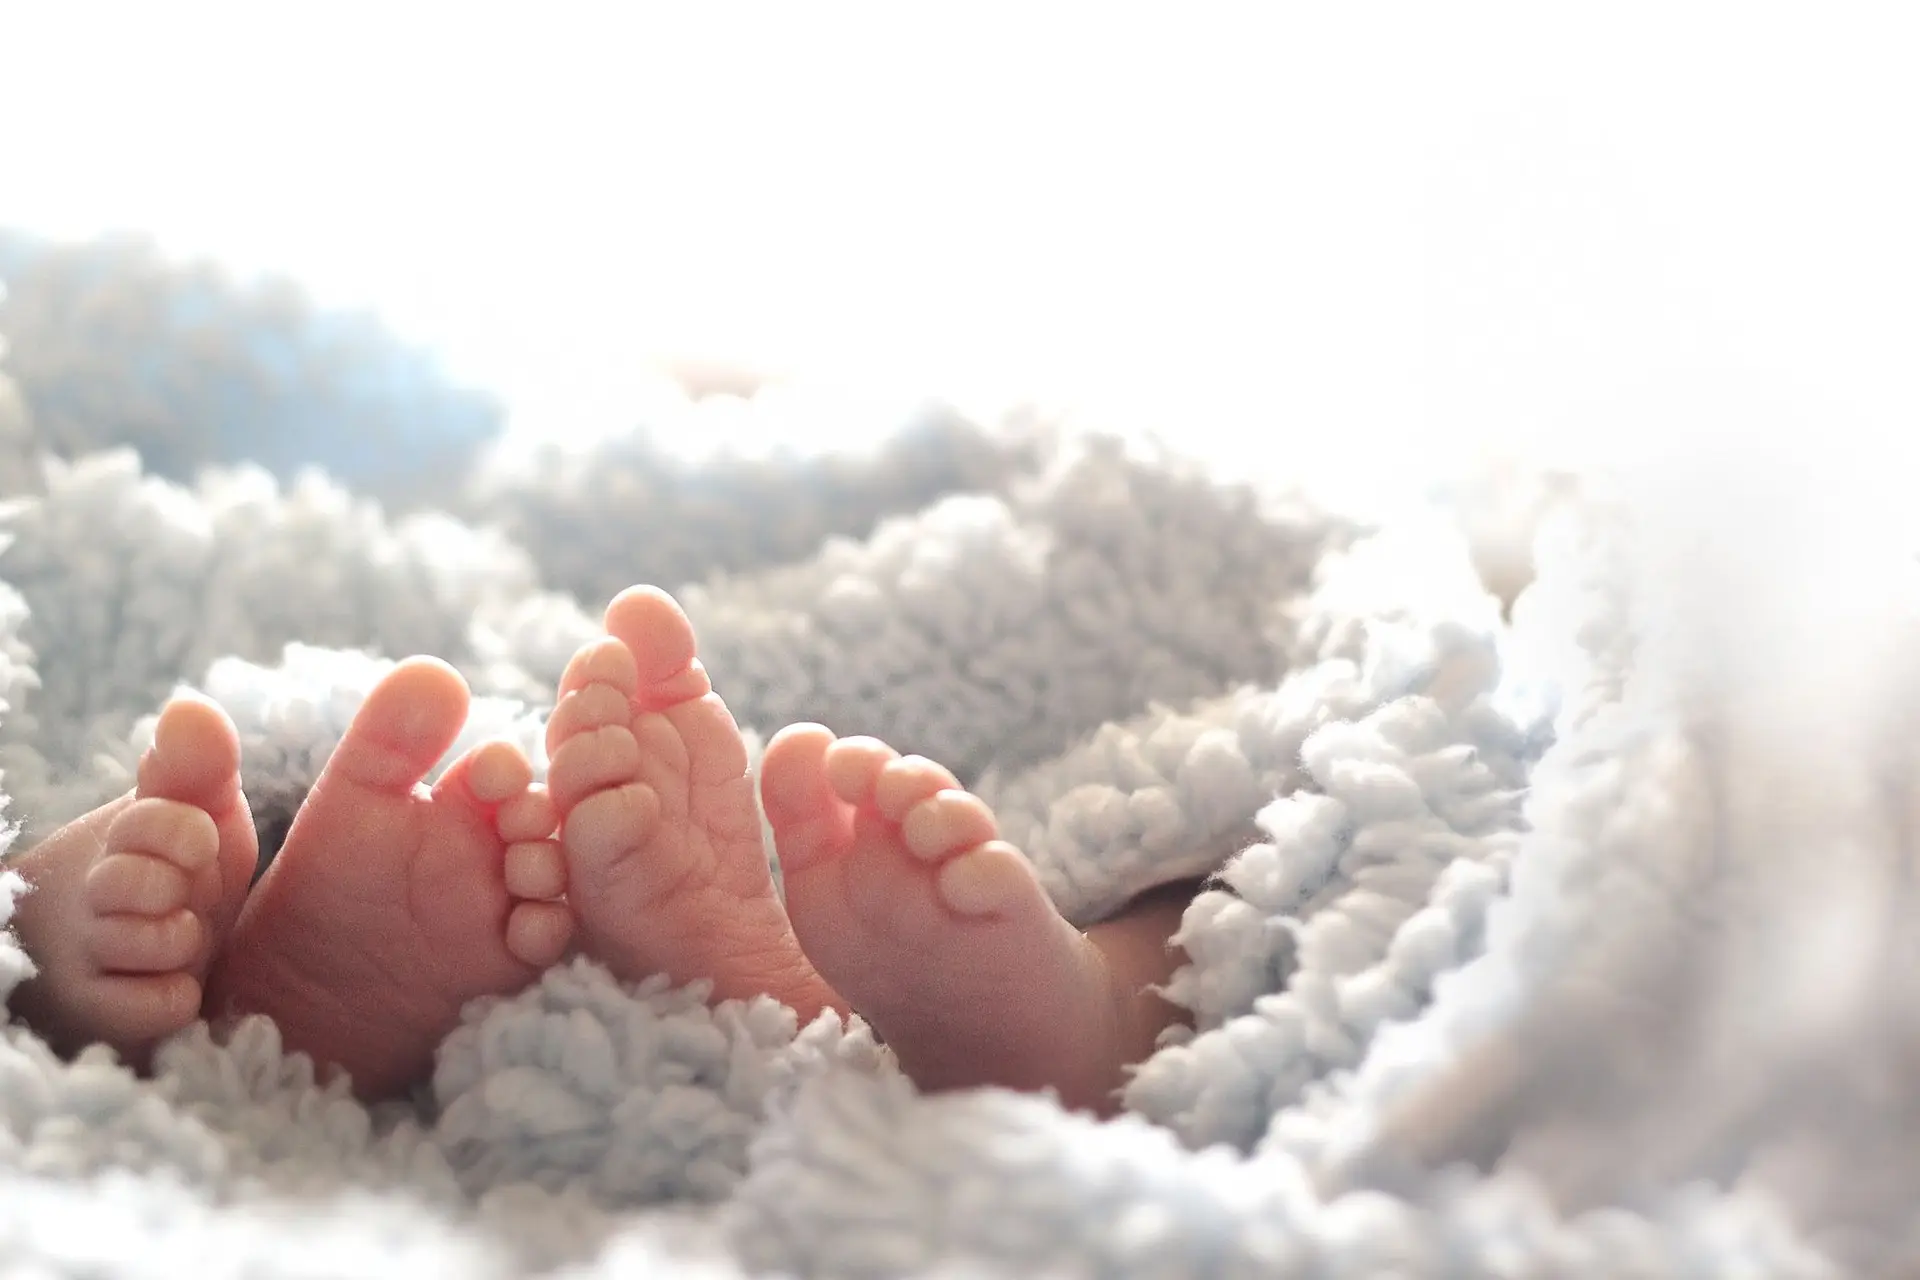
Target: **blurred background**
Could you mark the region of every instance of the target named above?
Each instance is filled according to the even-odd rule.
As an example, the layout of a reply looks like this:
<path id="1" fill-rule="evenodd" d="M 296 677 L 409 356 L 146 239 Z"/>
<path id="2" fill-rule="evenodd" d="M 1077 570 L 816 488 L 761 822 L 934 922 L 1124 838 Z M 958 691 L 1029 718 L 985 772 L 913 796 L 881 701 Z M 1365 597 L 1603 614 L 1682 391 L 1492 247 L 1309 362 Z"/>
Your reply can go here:
<path id="1" fill-rule="evenodd" d="M 1115 426 L 1154 428 L 1237 466 L 1313 466 L 1384 494 L 1511 453 L 1576 461 L 1664 447 L 1674 431 L 1749 434 L 1756 426 L 1716 397 L 1720 386 L 1884 443 L 1911 437 L 1920 388 L 1916 47 L 1899 6 L 1642 5 L 849 5 L 29 3 L 0 0 L 0 324 L 9 372 L 44 436 L 145 416 L 151 466 L 166 472 L 166 424 L 185 415 L 279 470 L 313 455 L 367 488 L 413 491 L 470 441 L 504 431 L 555 441 L 630 430 L 669 383 L 747 393 L 771 377 L 818 387 L 830 409 L 778 418 L 780 440 L 708 432 L 675 447 L 840 449 L 927 397 L 970 407 L 1039 401 Z M 158 335 L 160 349 L 245 365 L 247 377 L 191 380 L 123 357 L 110 394 L 90 354 Z M 100 284 L 145 274 L 167 282 L 146 295 Z"/>

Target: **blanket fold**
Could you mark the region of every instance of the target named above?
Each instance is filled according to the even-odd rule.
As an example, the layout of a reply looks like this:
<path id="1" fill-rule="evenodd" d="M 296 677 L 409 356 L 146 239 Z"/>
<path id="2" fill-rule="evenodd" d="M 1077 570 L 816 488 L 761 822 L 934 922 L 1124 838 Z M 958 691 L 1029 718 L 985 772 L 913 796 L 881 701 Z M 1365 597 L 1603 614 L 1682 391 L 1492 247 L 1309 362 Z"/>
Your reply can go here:
<path id="1" fill-rule="evenodd" d="M 18 1023 L 0 1032 L 0 1269 L 55 1276 L 580 1276 L 1832 1275 L 1912 1257 L 1891 1206 L 1910 1164 L 1832 1084 L 1833 1050 L 1621 1017 L 1608 999 L 1695 1010 L 1730 977 L 1704 957 L 1698 850 L 1770 864 L 1762 817 L 1792 823 L 1802 850 L 1848 823 L 1863 850 L 1905 846 L 1851 816 L 1837 789 L 1802 812 L 1776 763 L 1794 731 L 1847 751 L 1860 717 L 1771 718 L 1686 703 L 1677 635 L 1701 622 L 1643 555 L 1639 508 L 1570 499 L 1539 545 L 1536 581 L 1505 620 L 1455 522 L 1418 508 L 1368 526 L 1269 484 L 1230 484 L 1140 443 L 996 429 L 936 413 L 847 458 L 669 459 L 651 435 L 597 442 L 516 473 L 499 454 L 440 515 L 395 515 L 330 480 L 215 470 L 189 483 L 149 475 L 134 451 L 40 461 L 7 508 L 0 571 L 0 776 L 21 847 L 126 787 L 163 699 L 186 684 L 220 701 L 242 730 L 244 786 L 270 852 L 368 689 L 394 659 L 430 651 L 456 664 L 478 694 L 460 745 L 507 735 L 537 759 L 554 682 L 615 586 L 665 577 L 690 611 L 712 679 L 754 741 L 796 719 L 879 736 L 947 763 L 989 800 L 1065 915 L 1084 926 L 1159 883 L 1205 879 L 1176 939 L 1186 958 L 1166 992 L 1194 1018 L 1130 1076 L 1122 1117 L 1102 1124 L 1036 1094 L 918 1095 L 862 1023 L 806 1024 L 769 999 L 707 1005 L 705 986 L 623 985 L 586 960 L 469 1010 L 412 1102 L 369 1110 L 285 1048 L 268 1022 L 183 1032 L 142 1080 L 96 1051 L 64 1063 Z M 1731 1049 L 1759 1042 L 1771 1055 L 1740 1089 L 1718 1086 Z M 1786 898 L 1760 894 L 1742 957 L 1759 955 Z M 0 994 L 27 976 L 31 959 L 0 929 Z M 1550 1086 L 1590 1063 L 1615 1092 L 1582 1098 Z M 1885 693 L 1897 728 L 1915 687 L 1907 676 L 1851 687 Z M 1850 624 L 1910 625 L 1849 596 Z M 1678 973 L 1699 1005 L 1645 1000 Z M 1856 645 L 1851 666 L 1891 663 L 1887 646 Z M 24 886 L 0 871 L 0 927 Z M 1886 812 L 1910 793 L 1889 766 Z M 1750 754 L 1720 749 L 1737 725 Z"/>

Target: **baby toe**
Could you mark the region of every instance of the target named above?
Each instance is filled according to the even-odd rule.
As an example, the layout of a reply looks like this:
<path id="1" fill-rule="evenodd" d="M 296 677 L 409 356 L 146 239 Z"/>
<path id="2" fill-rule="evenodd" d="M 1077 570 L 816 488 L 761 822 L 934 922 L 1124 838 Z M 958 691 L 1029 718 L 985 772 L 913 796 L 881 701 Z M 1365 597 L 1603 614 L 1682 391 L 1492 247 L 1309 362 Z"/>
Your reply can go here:
<path id="1" fill-rule="evenodd" d="M 550 756 L 559 750 L 562 745 L 581 734 L 612 725 L 627 725 L 634 715 L 634 704 L 631 695 L 609 684 L 593 683 L 564 694 L 548 720 L 545 731 L 546 747 Z"/>
<path id="2" fill-rule="evenodd" d="M 503 803 L 496 814 L 496 831 L 502 841 L 510 843 L 540 840 L 552 836 L 558 827 L 558 813 L 546 786 L 530 785 L 526 790 Z"/>
<path id="3" fill-rule="evenodd" d="M 206 927 L 197 915 L 184 909 L 156 917 L 125 915 L 102 916 L 95 921 L 86 953 L 101 973 L 159 973 L 196 967 L 206 942 Z"/>
<path id="4" fill-rule="evenodd" d="M 939 791 L 960 788 L 960 784 L 953 774 L 943 766 L 922 756 L 910 755 L 893 760 L 882 769 L 874 784 L 873 803 L 882 816 L 893 822 L 901 822 L 912 807 Z"/>
<path id="5" fill-rule="evenodd" d="M 1040 890 L 1030 864 L 1018 849 L 1003 841 L 993 840 L 942 864 L 936 876 L 937 887 L 943 901 L 954 913 L 965 916 L 980 916 L 998 914 Z"/>
<path id="6" fill-rule="evenodd" d="M 146 796 L 127 805 L 110 823 L 105 840 L 106 850 L 148 856 L 166 861 L 191 876 L 213 865 L 219 853 L 219 829 L 213 818 L 203 809 L 185 802 Z"/>
<path id="7" fill-rule="evenodd" d="M 624 726 L 614 725 L 584 733 L 563 744 L 554 754 L 548 770 L 548 790 L 557 811 L 568 814 L 588 796 L 609 787 L 626 783 L 638 776 L 642 764 L 640 748 L 633 733 Z"/>
<path id="8" fill-rule="evenodd" d="M 834 792 L 847 804 L 861 805 L 871 802 L 876 784 L 883 770 L 898 758 L 898 753 L 880 739 L 864 736 L 840 738 L 828 746 L 823 763 L 827 779 Z"/>
<path id="9" fill-rule="evenodd" d="M 763 811 L 772 829 L 780 868 L 789 879 L 847 849 L 850 832 L 846 804 L 837 797 L 826 776 L 825 760 L 836 740 L 824 726 L 805 724 L 782 728 L 769 743 L 761 765 L 759 783 Z"/>
<path id="10" fill-rule="evenodd" d="M 506 926 L 505 943 L 509 953 L 522 963 L 534 968 L 546 969 L 563 959 L 572 941 L 575 924 L 572 912 L 563 904 L 548 902 L 521 902 L 510 912 Z"/>
<path id="11" fill-rule="evenodd" d="M 763 808 L 770 822 L 778 829 L 793 820 L 813 817 L 835 801 L 825 776 L 825 759 L 837 741 L 825 726 L 805 722 L 785 727 L 776 732 L 768 743 L 760 764 L 759 783 Z"/>
<path id="12" fill-rule="evenodd" d="M 500 804 L 525 792 L 531 783 L 533 775 L 531 763 L 518 745 L 508 741 L 498 740 L 485 743 L 475 748 L 469 758 L 467 770 L 468 787 L 475 799 L 485 804 Z"/>
<path id="13" fill-rule="evenodd" d="M 175 800 L 220 811 L 238 792 L 239 738 L 231 720 L 219 706 L 197 695 L 181 692 L 163 707 L 155 725 L 153 744 L 142 756 L 137 769 L 137 795 Z"/>
<path id="14" fill-rule="evenodd" d="M 114 852 L 103 855 L 88 871 L 84 882 L 85 904 L 97 915 L 123 914 L 145 916 L 162 916 L 186 907 L 189 900 L 190 882 L 186 873 L 165 859 L 141 853 Z"/>
<path id="15" fill-rule="evenodd" d="M 930 862 L 998 838 L 997 822 L 990 808 L 978 797 L 966 791 L 948 788 L 920 801 L 908 810 L 900 825 L 902 841 L 916 858 Z"/>
<path id="16" fill-rule="evenodd" d="M 559 898 L 566 892 L 567 881 L 564 855 L 557 841 L 548 839 L 513 842 L 507 846 L 504 856 L 504 880 L 510 894 L 519 899 L 541 901 Z"/>
<path id="17" fill-rule="evenodd" d="M 653 586 L 635 586 L 620 593 L 609 603 L 603 619 L 607 632 L 628 648 L 635 658 L 640 689 L 651 701 L 678 700 L 703 694 L 710 686 L 697 659 L 697 643 L 690 620 L 671 595 Z"/>
<path id="18" fill-rule="evenodd" d="M 561 677 L 559 693 L 563 697 L 596 685 L 609 687 L 624 697 L 630 697 L 637 693 L 639 685 L 638 667 L 632 651 L 620 640 L 611 636 L 603 636 L 582 646 L 569 661 Z"/>

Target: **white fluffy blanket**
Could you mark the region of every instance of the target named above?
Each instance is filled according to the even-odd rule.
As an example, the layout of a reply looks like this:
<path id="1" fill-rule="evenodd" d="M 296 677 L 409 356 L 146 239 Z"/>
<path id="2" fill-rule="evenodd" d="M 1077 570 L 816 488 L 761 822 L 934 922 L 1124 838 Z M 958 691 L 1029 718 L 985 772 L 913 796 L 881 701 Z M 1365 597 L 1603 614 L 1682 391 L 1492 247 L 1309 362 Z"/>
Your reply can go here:
<path id="1" fill-rule="evenodd" d="M 1274 489 L 1225 484 L 1159 455 L 1090 440 L 1060 447 L 942 420 L 837 464 L 756 463 L 756 503 L 736 502 L 745 463 L 675 469 L 639 439 L 497 460 L 471 510 L 509 514 L 508 533 L 441 516 L 392 520 L 329 484 L 212 473 L 192 489 L 145 476 L 130 453 L 50 467 L 7 515 L 13 543 L 0 560 L 0 761 L 21 845 L 126 787 L 151 714 L 181 681 L 211 692 L 243 729 L 246 789 L 271 844 L 385 658 L 431 651 L 459 664 L 479 691 L 471 734 L 516 733 L 536 752 L 546 695 L 609 585 L 659 578 L 682 592 L 716 682 L 743 724 L 763 733 L 800 718 L 877 734 L 950 763 L 990 798 L 1066 913 L 1090 922 L 1154 883 L 1218 870 L 1179 936 L 1192 960 L 1170 988 L 1198 1024 L 1138 1069 L 1121 1119 L 1099 1124 L 1040 1097 L 994 1092 L 918 1097 L 862 1028 L 650 985 L 625 990 L 585 962 L 469 1013 L 417 1104 L 369 1114 L 251 1023 L 223 1045 L 192 1028 L 140 1079 L 97 1054 L 64 1064 L 17 1024 L 0 1035 L 0 1276 L 735 1276 L 1821 1275 L 1899 1265 L 1916 1170 L 1893 1133 L 1908 1119 L 1896 902 L 1905 902 L 1907 708 L 1903 561 L 1830 592 L 1821 611 L 1738 612 L 1768 595 L 1732 570 L 1780 556 L 1727 557 L 1673 529 L 1590 503 L 1542 543 L 1539 580 L 1507 627 L 1452 526 L 1421 512 L 1366 530 Z M 1368 1154 L 1383 1123 L 1414 1153 L 1485 1158 L 1438 1172 Z M 960 449 L 968 491 L 928 497 L 927 450 Z M 30 961 L 0 933 L 0 994 Z M 1818 882 L 1849 914 L 1802 909 Z M 0 924 L 20 885 L 0 872 Z"/>

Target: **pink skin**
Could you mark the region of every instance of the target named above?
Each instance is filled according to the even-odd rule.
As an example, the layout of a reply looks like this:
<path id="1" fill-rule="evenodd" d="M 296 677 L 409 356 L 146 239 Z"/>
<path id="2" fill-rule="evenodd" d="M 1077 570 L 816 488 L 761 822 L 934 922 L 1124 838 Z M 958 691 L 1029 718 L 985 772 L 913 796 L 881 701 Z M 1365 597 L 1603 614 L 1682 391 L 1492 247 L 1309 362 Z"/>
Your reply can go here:
<path id="1" fill-rule="evenodd" d="M 239 742 L 230 720 L 213 704 L 183 697 L 164 707 L 133 791 L 60 829 L 13 864 L 34 888 L 20 905 L 13 925 L 39 972 L 12 997 L 13 1009 L 57 1049 L 69 1053 L 91 1043 L 106 1043 L 135 1064 L 143 1063 L 154 1045 L 199 1017 L 204 982 L 216 950 L 239 912 L 257 861 L 257 839 L 239 784 Z"/>
<path id="2" fill-rule="evenodd" d="M 566 952 L 573 924 L 568 909 L 545 892 L 562 879 L 551 803 L 532 782 L 532 768 L 519 748 L 500 741 L 478 746 L 453 763 L 430 789 L 423 780 L 455 740 L 465 721 L 470 693 L 457 673 L 435 659 L 401 662 L 368 696 L 299 812 L 280 852 L 248 898 L 209 976 L 205 1013 L 212 1018 L 264 1013 L 276 1020 L 286 1045 L 349 1073 L 361 1097 L 386 1097 L 426 1077 L 437 1045 L 458 1023 L 462 1007 L 476 997 L 519 990 Z"/>
<path id="3" fill-rule="evenodd" d="M 362 1097 L 385 1097 L 426 1077 L 436 1048 L 472 998 L 516 990 L 566 953 L 573 934 L 620 978 L 712 979 L 716 999 L 771 994 L 806 1017 L 851 1005 L 872 1020 L 920 1087 L 1054 1087 L 1070 1105 L 1108 1109 L 1126 1063 L 1143 1058 L 1174 1012 L 1149 993 L 1175 963 L 1167 944 L 1189 891 L 1178 886 L 1081 935 L 1052 909 L 1022 854 L 999 839 L 991 811 L 936 763 L 810 725 L 789 727 L 770 744 L 761 785 L 789 887 L 784 908 L 769 875 L 742 736 L 699 665 L 688 619 L 664 592 L 635 587 L 608 606 L 607 633 L 570 662 L 548 730 L 549 788 L 539 788 L 518 748 L 494 742 L 465 753 L 430 790 L 423 780 L 463 727 L 469 695 L 457 673 L 430 658 L 401 663 L 369 696 L 300 812 L 276 861 L 248 895 L 256 842 L 238 782 L 238 739 L 226 717 L 208 703 L 180 699 L 165 710 L 136 791 L 60 831 L 17 863 L 35 887 L 16 917 L 22 939 L 43 970 L 15 995 L 15 1008 L 63 1050 L 102 1040 L 136 1060 L 198 1016 L 269 1014 L 289 1047 L 350 1072 Z"/>
<path id="4" fill-rule="evenodd" d="M 762 794 L 781 856 L 789 910 L 804 948 L 821 972 L 885 1037 L 906 1073 L 925 1090 L 986 1085 L 1023 1089 L 1054 1088 L 1068 1106 L 1107 1110 L 1137 1031 L 1102 948 L 1058 915 L 1020 851 L 1000 839 L 993 813 L 941 766 L 919 756 L 901 756 L 874 738 L 837 739 L 821 725 L 798 725 L 775 735 L 763 766 Z"/>
<path id="5" fill-rule="evenodd" d="M 697 658 L 692 626 L 672 598 L 655 588 L 635 587 L 615 598 L 605 613 L 607 636 L 582 648 L 567 666 L 547 732 L 549 790 L 559 816 L 569 904 L 576 914 L 581 948 L 626 981 L 662 972 L 677 982 L 710 979 L 715 1000 L 770 994 L 809 1020 L 823 1009 L 845 1007 L 801 953 L 769 872 L 744 741 Z"/>
<path id="6" fill-rule="evenodd" d="M 851 1005 L 875 1023 L 910 1076 L 927 1090 L 987 1084 L 1056 1088 L 1071 1105 L 1108 1108 L 1126 1062 L 1142 1058 L 1173 1012 L 1142 990 L 1172 972 L 1167 942 L 1185 898 L 1156 900 L 1084 936 L 1055 912 L 1021 853 L 999 840 L 992 813 L 941 767 L 862 738 L 837 741 L 820 726 L 796 726 L 777 735 L 764 762 L 761 791 L 788 885 L 784 910 L 768 873 L 744 743 L 699 662 L 691 623 L 667 594 L 643 586 L 623 593 L 607 608 L 607 637 L 583 647 L 569 664 L 548 730 L 549 787 L 560 817 L 568 890 L 584 950 L 626 980 L 663 972 L 677 981 L 711 979 L 717 998 L 771 993 L 806 1016 Z"/>

